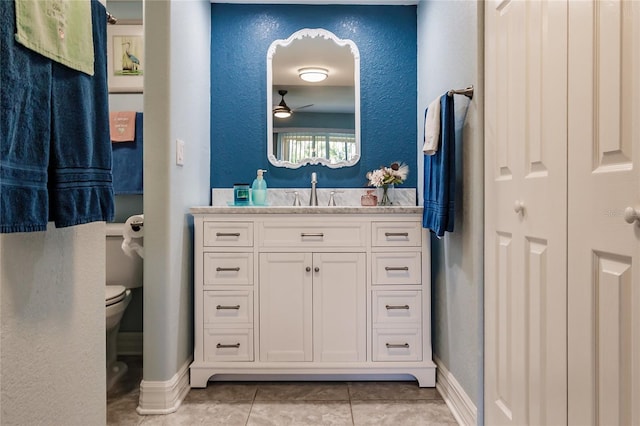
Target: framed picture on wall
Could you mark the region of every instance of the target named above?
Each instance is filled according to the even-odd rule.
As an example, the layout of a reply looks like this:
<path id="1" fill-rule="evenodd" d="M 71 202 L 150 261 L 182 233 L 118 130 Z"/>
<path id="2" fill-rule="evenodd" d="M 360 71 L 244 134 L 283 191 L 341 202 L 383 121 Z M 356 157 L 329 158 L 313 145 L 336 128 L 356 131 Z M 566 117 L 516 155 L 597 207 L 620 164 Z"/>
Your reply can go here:
<path id="1" fill-rule="evenodd" d="M 143 93 L 143 80 L 145 65 L 143 30 L 143 25 L 107 25 L 107 60 L 108 87 L 110 93 Z"/>

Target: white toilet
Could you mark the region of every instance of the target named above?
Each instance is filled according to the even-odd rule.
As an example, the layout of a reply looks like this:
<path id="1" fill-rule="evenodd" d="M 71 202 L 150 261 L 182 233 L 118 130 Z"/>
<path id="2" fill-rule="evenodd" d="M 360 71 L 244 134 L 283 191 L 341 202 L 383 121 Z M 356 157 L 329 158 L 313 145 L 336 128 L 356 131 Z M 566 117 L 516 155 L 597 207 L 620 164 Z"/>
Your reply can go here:
<path id="1" fill-rule="evenodd" d="M 105 289 L 106 317 L 106 369 L 107 381 L 106 385 L 108 391 L 127 371 L 127 364 L 117 360 L 117 337 L 121 320 L 125 310 L 131 299 L 131 289 L 141 287 L 143 283 L 143 261 L 139 256 L 129 257 L 122 250 L 124 223 L 106 223 L 106 285 Z"/>

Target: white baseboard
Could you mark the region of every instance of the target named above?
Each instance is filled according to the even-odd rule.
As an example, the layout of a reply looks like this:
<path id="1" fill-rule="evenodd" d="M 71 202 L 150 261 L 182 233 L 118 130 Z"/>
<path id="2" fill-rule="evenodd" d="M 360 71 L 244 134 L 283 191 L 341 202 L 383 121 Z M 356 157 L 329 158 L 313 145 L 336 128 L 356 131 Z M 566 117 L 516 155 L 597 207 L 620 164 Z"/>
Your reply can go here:
<path id="1" fill-rule="evenodd" d="M 119 332 L 117 338 L 117 355 L 136 355 L 143 356 L 143 332 Z"/>
<path id="2" fill-rule="evenodd" d="M 442 396 L 447 405 L 460 425 L 473 426 L 477 424 L 477 408 L 471 399 L 466 393 L 459 383 L 438 358 L 434 356 L 434 361 L 437 366 L 437 371 L 436 388 Z"/>
<path id="3" fill-rule="evenodd" d="M 169 414 L 175 412 L 179 407 L 190 389 L 189 380 L 189 366 L 193 360 L 190 357 L 183 365 L 175 375 L 169 381 L 142 381 L 140 387 L 140 397 L 137 412 L 142 415 L 152 415 Z"/>

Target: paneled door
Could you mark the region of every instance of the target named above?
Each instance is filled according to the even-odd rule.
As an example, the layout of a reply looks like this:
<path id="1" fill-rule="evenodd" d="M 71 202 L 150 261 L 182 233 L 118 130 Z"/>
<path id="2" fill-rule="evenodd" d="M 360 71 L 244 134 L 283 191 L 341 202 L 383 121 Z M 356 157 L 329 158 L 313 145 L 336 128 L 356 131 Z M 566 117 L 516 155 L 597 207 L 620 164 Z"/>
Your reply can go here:
<path id="1" fill-rule="evenodd" d="M 505 0 L 485 2 L 485 362 L 485 423 L 489 425 L 548 425 L 565 424 L 567 420 L 566 344 L 567 157 L 567 1 L 519 1 Z"/>
<path id="2" fill-rule="evenodd" d="M 640 219 L 636 219 L 640 213 L 640 1 L 570 1 L 569 10 L 569 182 L 568 329 L 568 419 L 570 425 L 640 425 Z"/>

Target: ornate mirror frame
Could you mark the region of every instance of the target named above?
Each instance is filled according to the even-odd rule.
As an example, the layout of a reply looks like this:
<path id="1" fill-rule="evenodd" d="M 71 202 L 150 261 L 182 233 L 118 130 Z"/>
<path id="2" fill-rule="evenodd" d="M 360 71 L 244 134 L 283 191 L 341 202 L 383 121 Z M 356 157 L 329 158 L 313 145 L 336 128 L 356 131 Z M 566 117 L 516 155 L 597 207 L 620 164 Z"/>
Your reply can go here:
<path id="1" fill-rule="evenodd" d="M 295 32 L 288 38 L 275 40 L 270 46 L 267 53 L 267 156 L 270 163 L 275 166 L 296 169 L 305 165 L 321 164 L 330 168 L 339 168 L 353 166 L 360 160 L 361 150 L 360 107 L 360 57 L 358 48 L 352 40 L 339 38 L 331 32 L 322 28 L 312 29 L 306 28 Z M 354 126 L 356 148 L 355 153 L 350 160 L 332 163 L 328 159 L 316 157 L 312 158 L 306 158 L 296 163 L 277 159 L 273 149 L 273 94 L 273 73 L 272 69 L 274 56 L 278 47 L 285 47 L 297 40 L 301 40 L 306 37 L 314 38 L 319 37 L 335 42 L 338 47 L 349 46 L 354 62 L 354 109 L 355 128 Z"/>

